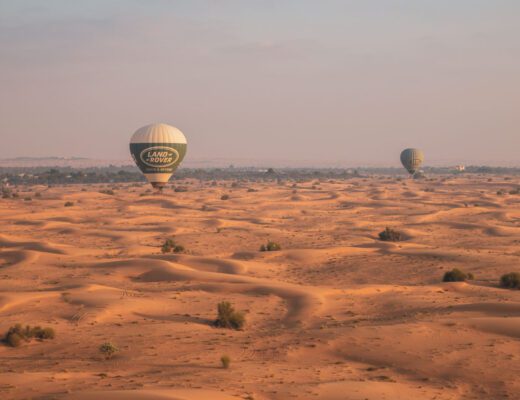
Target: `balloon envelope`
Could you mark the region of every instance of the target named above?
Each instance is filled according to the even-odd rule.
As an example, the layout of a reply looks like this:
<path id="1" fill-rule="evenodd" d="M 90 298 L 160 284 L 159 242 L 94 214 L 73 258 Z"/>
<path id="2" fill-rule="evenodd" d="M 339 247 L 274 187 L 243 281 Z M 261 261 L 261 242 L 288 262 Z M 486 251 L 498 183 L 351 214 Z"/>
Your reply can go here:
<path id="1" fill-rule="evenodd" d="M 424 160 L 424 155 L 422 151 L 418 149 L 412 148 L 408 148 L 403 150 L 400 157 L 402 164 L 407 170 L 412 175 L 419 169 L 422 164 Z"/>
<path id="2" fill-rule="evenodd" d="M 130 152 L 136 164 L 141 171 L 154 188 L 160 188 L 164 187 L 183 159 L 186 153 L 187 143 L 185 136 L 180 130 L 172 126 L 160 123 L 145 126 L 137 130 L 133 135 L 130 142 Z"/>

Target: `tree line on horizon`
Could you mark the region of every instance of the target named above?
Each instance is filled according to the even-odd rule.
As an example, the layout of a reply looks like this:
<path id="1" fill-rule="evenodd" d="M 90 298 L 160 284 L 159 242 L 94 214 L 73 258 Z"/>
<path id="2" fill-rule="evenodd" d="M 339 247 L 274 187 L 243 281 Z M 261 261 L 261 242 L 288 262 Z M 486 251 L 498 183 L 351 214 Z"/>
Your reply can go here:
<path id="1" fill-rule="evenodd" d="M 282 180 L 335 179 L 345 179 L 375 175 L 404 176 L 403 169 L 395 167 L 383 168 L 281 168 L 235 167 L 231 166 L 226 168 L 180 168 L 171 180 L 192 179 L 197 179 L 205 181 L 222 180 L 233 180 L 265 181 Z M 115 166 L 111 165 L 104 167 L 74 168 L 70 167 L 0 167 L 0 184 L 8 183 L 13 185 L 24 184 L 35 185 L 109 183 L 119 183 L 146 182 L 138 168 L 133 166 Z M 459 172 L 447 167 L 425 167 L 423 172 L 427 175 L 452 174 L 467 174 L 520 175 L 520 167 L 467 166 L 465 172 Z"/>

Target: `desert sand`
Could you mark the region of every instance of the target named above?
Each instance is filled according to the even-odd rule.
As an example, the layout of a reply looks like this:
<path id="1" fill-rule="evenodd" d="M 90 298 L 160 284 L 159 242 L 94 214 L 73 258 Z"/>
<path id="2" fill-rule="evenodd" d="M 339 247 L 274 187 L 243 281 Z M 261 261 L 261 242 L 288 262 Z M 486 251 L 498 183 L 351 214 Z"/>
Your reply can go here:
<path id="1" fill-rule="evenodd" d="M 520 399 L 520 291 L 498 288 L 499 276 L 520 269 L 520 195 L 496 195 L 498 190 L 515 188 L 520 178 L 455 176 L 425 181 L 379 177 L 346 180 L 279 184 L 271 182 L 243 183 L 233 188 L 228 180 L 215 186 L 194 180 L 174 183 L 188 187 L 188 192 L 147 193 L 148 185 L 119 185 L 113 196 L 99 192 L 114 185 L 78 185 L 24 188 L 20 199 L 0 199 L 0 335 L 16 323 L 53 327 L 57 335 L 53 340 L 32 341 L 16 348 L 0 345 L 0 399 L 331 399 L 373 400 L 394 399 Z M 214 327 L 217 303 L 226 299 L 246 313 L 246 327 L 239 331 Z M 476 275 L 473 281 L 442 284 L 443 273 L 456 267 Z M 407 240 L 393 243 L 379 241 L 377 234 L 387 226 L 403 231 Z M 172 237 L 187 250 L 180 254 L 162 254 L 160 248 L 165 239 Z M 106 361 L 97 349 L 109 340 L 121 351 Z M 282 251 L 258 251 L 270 239 L 282 245 Z M 221 368 L 220 357 L 225 354 L 231 357 L 230 369 Z"/>

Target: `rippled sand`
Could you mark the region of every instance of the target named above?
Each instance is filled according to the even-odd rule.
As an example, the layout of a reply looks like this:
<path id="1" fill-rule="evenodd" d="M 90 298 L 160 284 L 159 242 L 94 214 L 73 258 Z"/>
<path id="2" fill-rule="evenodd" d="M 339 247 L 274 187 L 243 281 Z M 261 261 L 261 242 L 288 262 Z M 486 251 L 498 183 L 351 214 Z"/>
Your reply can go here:
<path id="1" fill-rule="evenodd" d="M 374 178 L 318 183 L 244 183 L 232 189 L 229 181 L 214 187 L 194 181 L 181 182 L 189 191 L 180 193 L 146 194 L 147 186 L 120 185 L 114 196 L 98 193 L 107 186 L 35 187 L 19 199 L 0 199 L 0 333 L 16 323 L 50 326 L 56 330 L 55 340 L 28 343 L 16 349 L 0 345 L 0 398 L 5 399 L 316 399 L 516 399 L 520 390 L 520 292 L 497 288 L 498 277 L 505 272 L 520 271 L 520 195 L 496 195 L 497 189 L 512 189 L 520 180 L 471 176 L 420 182 L 390 178 Z M 248 314 L 245 329 L 240 332 L 212 327 L 218 301 L 227 300 Z M 476 279 L 467 283 L 440 283 L 444 273 L 454 267 L 473 273 Z M 380 242 L 376 235 L 387 226 L 403 231 L 407 240 L 395 243 Z M 185 254 L 161 254 L 160 245 L 170 236 L 186 248 Z M 103 360 L 97 348 L 105 341 L 114 342 L 121 350 L 112 360 Z M 282 244 L 279 252 L 258 252 L 260 245 L 270 240 Z M 232 357 L 228 370 L 219 367 L 222 354 Z M 75 202 L 73 207 L 63 207 L 66 201 Z M 229 193 L 230 200 L 219 199 Z"/>

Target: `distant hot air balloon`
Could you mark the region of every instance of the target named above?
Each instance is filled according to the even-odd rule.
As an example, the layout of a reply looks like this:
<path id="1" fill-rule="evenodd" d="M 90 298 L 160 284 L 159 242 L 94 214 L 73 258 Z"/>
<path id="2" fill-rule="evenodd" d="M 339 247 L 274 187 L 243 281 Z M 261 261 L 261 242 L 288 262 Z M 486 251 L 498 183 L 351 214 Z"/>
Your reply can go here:
<path id="1" fill-rule="evenodd" d="M 169 125 L 159 123 L 145 126 L 137 130 L 133 135 L 130 142 L 130 152 L 136 164 L 141 171 L 154 188 L 162 189 L 164 187 L 183 159 L 186 153 L 187 143 L 185 136 L 179 129 Z"/>
<path id="2" fill-rule="evenodd" d="M 414 175 L 418 170 L 422 164 L 424 160 L 424 155 L 422 151 L 418 149 L 412 148 L 408 148 L 403 150 L 400 157 L 402 164 L 407 170 L 410 174 Z"/>

